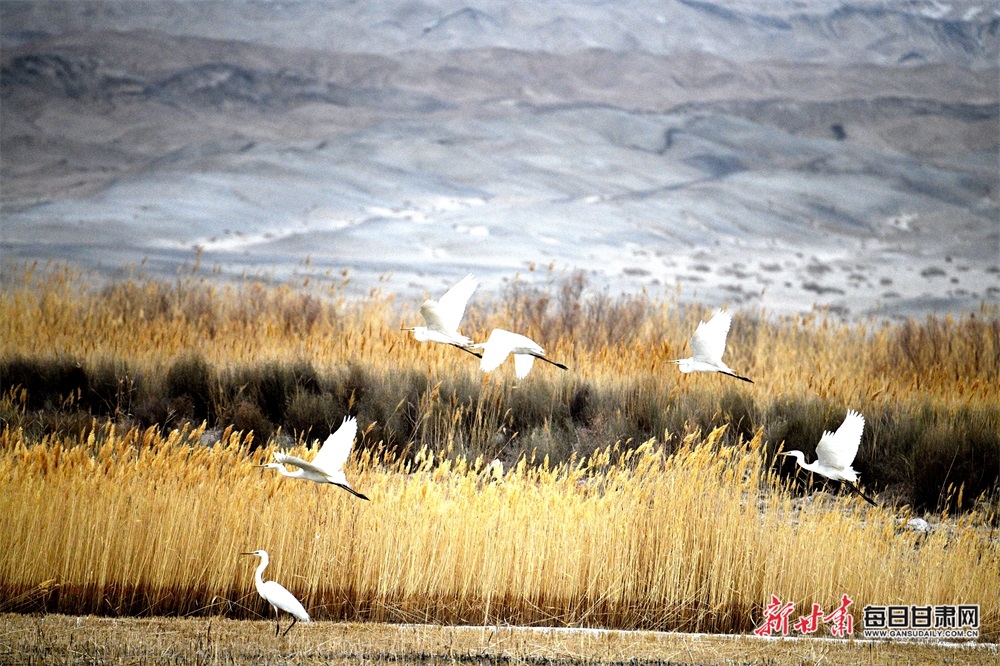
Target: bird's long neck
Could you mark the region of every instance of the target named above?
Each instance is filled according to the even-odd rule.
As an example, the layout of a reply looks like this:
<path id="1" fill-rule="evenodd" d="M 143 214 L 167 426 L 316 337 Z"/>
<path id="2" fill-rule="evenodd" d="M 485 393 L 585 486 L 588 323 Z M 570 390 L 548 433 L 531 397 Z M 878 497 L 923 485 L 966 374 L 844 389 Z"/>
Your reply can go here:
<path id="1" fill-rule="evenodd" d="M 262 576 L 263 572 L 269 563 L 269 559 L 265 556 L 261 557 L 261 561 L 258 566 L 255 573 L 255 586 L 262 597 L 265 596 L 263 592 L 263 584 L 264 582 Z"/>
<path id="2" fill-rule="evenodd" d="M 281 475 L 288 477 L 295 478 L 300 477 L 304 475 L 304 471 L 300 468 L 295 468 L 294 471 L 288 471 L 284 465 L 281 465 L 278 469 Z"/>
<path id="3" fill-rule="evenodd" d="M 799 466 L 811 472 L 815 472 L 819 461 L 812 463 L 806 463 L 805 461 L 803 452 L 795 450 L 789 451 L 785 454 L 795 458 Z"/>

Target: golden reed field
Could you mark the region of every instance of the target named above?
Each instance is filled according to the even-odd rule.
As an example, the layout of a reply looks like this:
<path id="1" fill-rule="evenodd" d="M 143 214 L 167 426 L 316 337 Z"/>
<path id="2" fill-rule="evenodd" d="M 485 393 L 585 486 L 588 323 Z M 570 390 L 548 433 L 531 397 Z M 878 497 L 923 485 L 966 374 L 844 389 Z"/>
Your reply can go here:
<path id="1" fill-rule="evenodd" d="M 995 310 L 922 322 L 842 324 L 818 314 L 807 317 L 735 316 L 726 361 L 755 385 L 713 375 L 683 375 L 665 361 L 687 355 L 687 339 L 708 310 L 656 297 L 588 298 L 578 279 L 553 284 L 550 293 L 516 288 L 474 296 L 462 331 L 479 339 L 499 325 L 534 337 L 568 372 L 540 364 L 519 384 L 508 366 L 484 376 L 471 356 L 455 349 L 416 343 L 399 326 L 418 323 L 418 305 L 379 295 L 349 302 L 324 278 L 286 287 L 253 281 L 224 287 L 192 273 L 170 284 L 131 276 L 106 285 L 66 269 L 7 268 L 0 303 L 3 429 L 0 438 L 0 611 L 113 615 L 219 615 L 229 618 L 271 617 L 251 584 L 255 561 L 238 553 L 263 547 L 273 562 L 265 574 L 291 589 L 316 619 L 455 624 L 513 624 L 744 633 L 759 625 L 771 594 L 807 610 L 815 602 L 830 612 L 849 594 L 856 625 L 866 604 L 980 604 L 982 641 L 1000 635 L 1000 548 L 996 483 L 999 429 L 1000 321 Z M 843 489 L 814 482 L 773 453 L 781 446 L 812 452 L 823 429 L 835 429 L 850 406 L 868 420 L 857 463 L 862 485 L 880 504 L 873 509 Z M 337 488 L 296 481 L 256 467 L 279 445 L 302 457 L 349 413 L 357 415 L 361 431 L 346 472 L 367 503 Z M 932 524 L 927 534 L 905 527 L 918 512 Z"/>

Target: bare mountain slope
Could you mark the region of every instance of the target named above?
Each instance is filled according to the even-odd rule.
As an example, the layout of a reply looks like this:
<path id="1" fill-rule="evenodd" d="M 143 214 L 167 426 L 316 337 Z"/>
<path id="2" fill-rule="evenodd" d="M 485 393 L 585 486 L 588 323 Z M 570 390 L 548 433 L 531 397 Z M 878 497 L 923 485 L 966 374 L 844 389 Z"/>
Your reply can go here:
<path id="1" fill-rule="evenodd" d="M 849 315 L 971 308 L 1000 299 L 998 173 L 997 14 L 959 6 L 825 3 L 806 10 L 793 3 L 709 3 L 686 0 L 657 8 L 641 3 L 499 3 L 487 9 L 414 3 L 338 6 L 309 2 L 293 4 L 135 3 L 4 4 L 0 131 L 4 254 L 19 259 L 58 258 L 108 270 L 145 259 L 150 269 L 171 271 L 197 248 L 228 275 L 265 270 L 283 278 L 303 269 L 350 268 L 358 294 L 378 284 L 404 293 L 434 288 L 471 269 L 494 287 L 533 266 L 553 265 L 558 274 L 583 268 L 598 288 L 666 290 L 713 303 L 762 304 L 775 311 L 807 310 L 817 301 Z"/>

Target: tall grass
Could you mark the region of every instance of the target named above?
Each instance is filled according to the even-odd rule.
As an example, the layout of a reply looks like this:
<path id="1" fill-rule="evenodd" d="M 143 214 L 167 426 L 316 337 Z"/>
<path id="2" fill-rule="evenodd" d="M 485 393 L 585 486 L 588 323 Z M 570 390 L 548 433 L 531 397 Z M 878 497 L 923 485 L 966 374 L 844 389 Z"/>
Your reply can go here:
<path id="1" fill-rule="evenodd" d="M 29 438 L 80 433 L 105 422 L 167 430 L 189 424 L 254 432 L 257 445 L 280 433 L 299 441 L 322 437 L 348 413 L 357 415 L 366 434 L 361 447 L 380 444 L 396 452 L 428 450 L 512 461 L 531 454 L 557 462 L 585 456 L 616 441 L 637 443 L 672 432 L 672 446 L 684 435 L 728 424 L 724 440 L 731 444 L 763 429 L 765 457 L 782 445 L 811 454 L 824 429 L 835 429 L 849 406 L 864 413 L 868 424 L 856 465 L 864 482 L 891 502 L 934 510 L 949 505 L 969 509 L 983 493 L 995 492 L 1000 464 L 1000 317 L 994 308 L 961 317 L 931 317 L 921 322 L 844 324 L 817 314 L 792 317 L 736 314 L 726 360 L 757 384 L 736 386 L 726 376 L 684 376 L 664 362 L 687 354 L 687 340 L 707 311 L 665 297 L 589 294 L 580 275 L 539 289 L 516 281 L 494 297 L 482 292 L 474 297 L 463 330 L 482 340 L 495 325 L 521 331 L 540 341 L 552 357 L 568 363 L 571 372 L 538 366 L 526 380 L 516 384 L 508 367 L 484 377 L 471 356 L 449 347 L 415 343 L 399 324 L 419 321 L 418 301 L 402 303 L 387 295 L 352 302 L 343 297 L 338 280 L 307 278 L 297 285 L 219 284 L 195 271 L 168 283 L 133 276 L 101 285 L 68 269 L 7 266 L 0 303 L 0 416 L 7 427 L 22 428 Z M 781 472 L 794 473 L 794 463 L 786 462 Z"/>
<path id="2" fill-rule="evenodd" d="M 202 430 L 180 429 L 162 437 L 156 429 L 122 431 L 108 425 L 76 440 L 55 436 L 36 443 L 7 428 L 0 438 L 0 595 L 4 610 L 47 610 L 69 613 L 132 614 L 217 613 L 244 618 L 268 612 L 251 588 L 254 563 L 238 556 L 240 551 L 266 547 L 273 559 L 267 574 L 293 590 L 316 618 L 486 624 L 503 623 L 746 632 L 758 624 L 771 593 L 805 610 L 815 602 L 832 611 L 846 592 L 852 598 L 857 619 L 864 604 L 980 603 L 984 636 L 995 638 L 1000 627 L 1000 546 L 987 524 L 996 517 L 972 511 L 924 536 L 901 528 L 904 518 L 885 508 L 869 509 L 848 495 L 803 506 L 792 500 L 788 487 L 763 465 L 760 436 L 737 446 L 722 445 L 723 429 L 685 437 L 670 448 L 651 440 L 631 449 L 609 446 L 584 459 L 556 464 L 520 462 L 502 473 L 479 460 L 438 456 L 424 448 L 409 460 L 392 459 L 371 449 L 350 463 L 349 475 L 372 502 L 361 502 L 335 488 L 288 480 L 255 468 L 268 452 L 251 452 L 247 439 L 229 432 L 213 447 L 199 445 Z"/>
<path id="3" fill-rule="evenodd" d="M 1000 572 L 995 484 L 1000 463 L 1000 319 L 995 311 L 897 324 L 839 323 L 824 318 L 736 315 L 726 360 L 758 383 L 737 386 L 724 376 L 682 376 L 664 362 L 685 355 L 688 338 L 706 311 L 665 298 L 589 296 L 579 276 L 539 291 L 516 282 L 495 300 L 474 300 L 465 330 L 482 339 L 494 325 L 524 331 L 573 370 L 539 367 L 518 383 L 508 368 L 483 376 L 472 357 L 452 348 L 414 343 L 398 326 L 417 319 L 417 305 L 381 296 L 350 302 L 330 283 L 218 285 L 193 273 L 168 284 L 134 277 L 98 286 L 72 271 L 7 268 L 0 308 L 0 609 L 120 614 L 215 613 L 247 617 L 267 611 L 250 586 L 252 567 L 237 552 L 262 547 L 272 554 L 271 576 L 295 591 L 317 618 L 576 625 L 745 632 L 758 622 L 771 593 L 806 609 L 814 602 L 831 610 L 847 592 L 858 609 L 873 604 L 980 603 L 985 635 L 997 637 Z M 856 467 L 885 506 L 871 510 L 844 493 L 802 502 L 808 480 L 772 459 L 777 446 L 812 452 L 823 430 L 837 426 L 848 406 L 864 412 L 868 423 Z M 294 447 L 324 436 L 350 412 L 363 428 L 350 476 L 372 502 L 254 469 L 274 446 Z M 925 536 L 905 530 L 906 504 L 944 516 L 956 506 L 964 511 Z M 505 475 L 488 465 L 497 457 L 507 465 Z"/>

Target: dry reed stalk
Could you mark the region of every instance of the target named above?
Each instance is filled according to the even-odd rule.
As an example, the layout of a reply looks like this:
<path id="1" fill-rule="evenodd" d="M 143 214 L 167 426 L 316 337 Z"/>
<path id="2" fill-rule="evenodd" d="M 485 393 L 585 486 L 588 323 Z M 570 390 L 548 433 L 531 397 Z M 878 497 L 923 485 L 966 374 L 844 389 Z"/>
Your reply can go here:
<path id="1" fill-rule="evenodd" d="M 681 375 L 666 361 L 686 355 L 691 332 L 709 312 L 668 299 L 625 302 L 560 301 L 562 294 L 511 297 L 491 302 L 476 294 L 465 331 L 482 340 L 493 326 L 522 329 L 571 367 L 571 373 L 540 366 L 523 382 L 514 382 L 509 362 L 497 372 L 483 376 L 473 357 L 451 348 L 416 343 L 398 326 L 419 320 L 418 302 L 398 304 L 390 296 L 347 302 L 335 285 L 217 285 L 193 273 L 170 283 L 132 278 L 95 288 L 73 270 L 27 270 L 0 290 L 0 363 L 23 358 L 70 372 L 110 376 L 118 391 L 103 392 L 97 414 L 92 404 L 65 418 L 86 396 L 59 389 L 30 410 L 0 385 L 0 417 L 33 433 L 79 432 L 90 427 L 91 417 L 168 428 L 186 422 L 256 429 L 262 441 L 279 426 L 295 437 L 317 433 L 350 412 L 377 424 L 372 437 L 400 450 L 427 447 L 453 455 L 500 457 L 508 462 L 524 452 L 561 461 L 620 440 L 631 445 L 670 432 L 675 446 L 684 434 L 729 423 L 728 444 L 765 428 L 766 456 L 783 443 L 807 452 L 849 405 L 867 415 L 866 435 L 859 458 L 865 482 L 904 488 L 899 501 L 932 508 L 957 495 L 966 481 L 967 506 L 993 482 L 975 479 L 995 467 L 997 434 L 1000 426 L 1000 316 L 990 309 L 960 318 L 931 318 L 924 322 L 843 324 L 817 314 L 779 319 L 737 314 L 726 356 L 733 367 L 757 380 L 753 387 L 734 387 L 730 377 Z M 250 379 L 289 373 L 297 365 L 307 365 L 323 386 L 318 397 L 291 384 L 266 399 L 252 395 Z M 193 355 L 209 383 L 196 404 L 177 399 L 168 387 L 171 372 Z M 297 397 L 300 419 L 288 419 L 286 409 Z"/>
<path id="2" fill-rule="evenodd" d="M 845 592 L 854 600 L 856 617 L 866 603 L 980 603 L 984 636 L 996 637 L 1000 625 L 1000 545 L 983 526 L 996 517 L 971 513 L 923 538 L 901 529 L 902 517 L 885 508 L 870 509 L 848 496 L 795 509 L 785 488 L 761 464 L 759 436 L 742 447 L 721 446 L 723 428 L 702 437 L 689 435 L 671 455 L 652 441 L 634 449 L 604 448 L 583 462 L 529 466 L 524 460 L 497 479 L 481 461 L 438 457 L 424 449 L 411 461 L 390 461 L 369 450 L 353 463 L 348 475 L 373 501 L 361 502 L 337 489 L 286 479 L 255 469 L 267 452 L 250 453 L 244 438 L 230 433 L 214 448 L 198 444 L 201 431 L 179 430 L 162 437 L 154 430 L 121 432 L 110 426 L 81 440 L 51 439 L 35 444 L 7 428 L 0 439 L 0 590 L 4 599 L 28 599 L 57 612 L 115 614 L 225 613 L 244 617 L 266 611 L 251 589 L 252 568 L 236 555 L 251 548 L 267 548 L 273 559 L 267 574 L 295 592 L 317 618 L 487 624 L 506 623 L 743 632 L 754 628 L 771 593 L 806 609 L 814 602 L 832 610 Z"/>
<path id="3" fill-rule="evenodd" d="M 289 363 L 307 357 L 324 373 L 351 363 L 374 369 L 417 369 L 433 378 L 462 373 L 477 377 L 474 358 L 456 360 L 456 350 L 415 343 L 398 327 L 402 321 L 417 321 L 416 304 L 398 308 L 389 297 L 350 303 L 337 293 L 258 284 L 219 287 L 191 276 L 172 284 L 132 280 L 93 290 L 73 271 L 27 272 L 22 282 L 0 292 L 0 336 L 3 357 L 60 355 L 92 365 L 111 357 L 142 372 L 157 372 L 196 348 L 210 364 L 226 367 L 253 361 Z M 928 394 L 947 405 L 979 404 L 995 398 L 1000 369 L 1000 325 L 995 312 L 985 311 L 976 317 L 882 326 L 838 324 L 817 315 L 770 320 L 736 317 L 727 354 L 729 364 L 758 379 L 754 394 L 765 399 L 790 394 L 851 403 L 864 402 L 876 407 Z M 543 342 L 551 355 L 567 361 L 578 381 L 606 384 L 624 377 L 650 377 L 677 386 L 682 394 L 694 383 L 669 371 L 664 362 L 684 355 L 692 331 L 707 312 L 665 300 L 647 302 L 626 343 L 586 344 L 557 330 L 525 330 Z M 477 313 L 471 333 L 481 339 L 494 326 L 510 326 L 510 312 L 497 305 Z M 586 330 L 587 320 L 573 331 Z"/>

